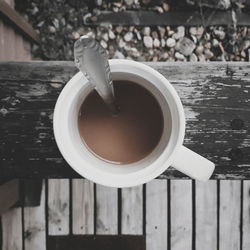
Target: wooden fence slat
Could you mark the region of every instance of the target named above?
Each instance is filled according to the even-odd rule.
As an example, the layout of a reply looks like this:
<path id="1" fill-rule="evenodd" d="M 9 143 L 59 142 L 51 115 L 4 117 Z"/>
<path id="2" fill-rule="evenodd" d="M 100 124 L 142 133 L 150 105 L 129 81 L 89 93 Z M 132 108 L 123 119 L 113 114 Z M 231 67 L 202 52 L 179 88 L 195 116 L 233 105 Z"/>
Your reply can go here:
<path id="1" fill-rule="evenodd" d="M 46 250 L 46 243 L 45 222 L 45 183 L 43 183 L 43 186 L 41 196 L 40 206 L 38 207 L 25 207 L 24 210 L 24 242 L 25 250 Z"/>
<path id="2" fill-rule="evenodd" d="M 27 61 L 31 60 L 31 46 L 30 42 L 23 38 L 23 46 L 24 56 L 24 60 Z"/>
<path id="3" fill-rule="evenodd" d="M 209 250 L 217 248 L 217 181 L 211 180 L 207 182 L 201 182 L 197 181 L 196 184 L 196 219 L 195 217 L 196 223 L 196 249 Z"/>
<path id="4" fill-rule="evenodd" d="M 0 20 L 0 61 L 3 61 L 4 59 L 4 37 L 5 39 L 4 30 L 4 24 L 2 20 Z"/>
<path id="5" fill-rule="evenodd" d="M 250 249 L 250 180 L 244 180 L 243 183 L 243 219 L 242 224 L 243 222 L 242 234 L 243 232 L 242 239 L 242 250 L 246 250 Z"/>
<path id="6" fill-rule="evenodd" d="M 142 234 L 143 224 L 143 204 L 142 185 L 138 186 L 129 188 L 123 188 L 122 191 L 122 205 L 121 230 L 122 234 L 127 234 L 138 235 Z"/>
<path id="7" fill-rule="evenodd" d="M 72 216 L 73 220 L 72 222 L 73 230 L 73 234 L 93 234 L 94 232 L 94 186 L 93 182 L 90 181 L 85 179 L 76 179 L 72 181 Z"/>
<path id="8" fill-rule="evenodd" d="M 235 181 L 229 180 L 224 180 L 220 182 L 220 218 L 219 241 L 219 250 L 240 250 L 240 213 L 241 209 L 240 207 L 241 191 L 241 181 L 233 180 Z"/>
<path id="9" fill-rule="evenodd" d="M 191 180 L 171 180 L 171 250 L 192 250 L 192 188 L 192 184 Z"/>
<path id="10" fill-rule="evenodd" d="M 5 39 L 4 46 L 4 59 L 9 61 L 13 61 L 15 57 L 15 34 L 13 28 L 9 25 L 5 23 L 4 24 L 4 34 L 5 36 L 4 41 Z"/>
<path id="11" fill-rule="evenodd" d="M 20 61 L 24 60 L 25 56 L 24 58 L 24 51 L 23 38 L 19 32 L 15 32 L 15 38 L 16 42 L 15 51 L 15 60 Z"/>
<path id="12" fill-rule="evenodd" d="M 96 233 L 99 234 L 117 234 L 118 232 L 118 189 L 116 188 L 111 188 L 99 185 L 96 185 Z"/>
<path id="13" fill-rule="evenodd" d="M 69 234 L 69 179 L 49 179 L 48 182 L 48 217 L 49 215 L 48 222 L 48 231 L 49 235 L 65 235 Z"/>
<path id="14" fill-rule="evenodd" d="M 167 250 L 167 244 L 168 216 L 167 205 L 168 207 L 167 200 L 167 180 L 154 180 L 146 184 L 146 250 Z"/>
<path id="15" fill-rule="evenodd" d="M 15 209 L 11 209 L 3 214 L 1 219 L 2 221 L 2 250 L 22 250 L 22 212 L 21 208 L 13 208 Z"/>

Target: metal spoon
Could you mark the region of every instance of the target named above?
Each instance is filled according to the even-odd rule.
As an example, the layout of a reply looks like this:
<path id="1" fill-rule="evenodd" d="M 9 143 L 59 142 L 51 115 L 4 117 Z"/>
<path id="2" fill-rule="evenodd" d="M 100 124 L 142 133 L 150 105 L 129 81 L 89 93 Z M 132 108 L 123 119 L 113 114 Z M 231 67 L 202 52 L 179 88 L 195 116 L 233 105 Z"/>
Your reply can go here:
<path id="1" fill-rule="evenodd" d="M 95 88 L 98 93 L 104 101 L 114 115 L 118 113 L 118 109 L 115 103 L 114 90 L 112 81 L 111 77 L 110 68 L 107 57 L 106 51 L 95 39 L 88 36 L 84 35 L 77 40 L 74 45 L 74 53 L 75 63 L 76 67 L 80 70 Z"/>

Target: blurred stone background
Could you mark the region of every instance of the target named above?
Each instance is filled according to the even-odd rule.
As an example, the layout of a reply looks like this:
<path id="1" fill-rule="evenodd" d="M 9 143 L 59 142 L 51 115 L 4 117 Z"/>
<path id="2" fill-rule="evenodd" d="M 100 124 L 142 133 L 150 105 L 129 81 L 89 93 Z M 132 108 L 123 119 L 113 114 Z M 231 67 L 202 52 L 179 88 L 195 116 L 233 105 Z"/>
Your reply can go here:
<path id="1" fill-rule="evenodd" d="M 16 8 L 27 20 L 39 34 L 41 42 L 40 45 L 33 45 L 32 51 L 34 59 L 51 60 L 73 60 L 73 47 L 74 41 L 82 35 L 87 34 L 96 38 L 107 51 L 110 58 L 125 58 L 140 61 L 244 61 L 249 61 L 248 49 L 250 46 L 250 27 L 237 25 L 237 20 L 235 20 L 235 13 L 250 13 L 250 0 L 244 0 L 165 0 L 113 0 L 109 1 L 105 0 L 56 0 L 52 1 L 46 0 L 42 1 L 38 0 L 27 0 L 23 1 L 16 1 Z M 204 20 L 203 25 L 194 26 L 176 25 L 166 26 L 115 26 L 111 24 L 91 25 L 102 12 L 109 11 L 116 13 L 128 11 L 152 11 L 160 14 L 180 10 L 187 10 L 198 10 L 201 14 L 208 10 L 212 11 L 210 16 Z M 215 12 L 226 11 L 232 14 L 233 25 L 215 26 L 211 26 L 210 23 Z"/>

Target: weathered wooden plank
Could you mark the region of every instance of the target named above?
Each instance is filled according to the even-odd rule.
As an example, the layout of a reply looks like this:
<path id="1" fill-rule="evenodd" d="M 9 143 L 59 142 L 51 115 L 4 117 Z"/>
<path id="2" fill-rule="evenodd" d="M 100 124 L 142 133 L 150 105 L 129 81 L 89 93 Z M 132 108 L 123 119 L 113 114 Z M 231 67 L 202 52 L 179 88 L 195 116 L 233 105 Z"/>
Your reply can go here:
<path id="1" fill-rule="evenodd" d="M 46 219 L 45 218 L 45 184 L 44 182 L 42 191 L 41 198 L 40 206 L 36 207 L 25 207 L 24 210 L 24 242 L 25 250 L 46 250 L 46 242 L 45 223 Z"/>
<path id="2" fill-rule="evenodd" d="M 240 250 L 240 213 L 241 209 L 240 207 L 241 201 L 240 203 L 241 195 L 241 182 L 236 180 L 232 181 L 226 181 L 222 180 L 220 183 L 220 215 L 219 242 L 219 250 Z"/>
<path id="3" fill-rule="evenodd" d="M 79 179 L 74 179 L 76 180 L 72 180 L 72 216 L 73 220 L 72 223 L 73 230 L 73 234 L 93 234 L 94 232 L 94 186 L 93 182 L 87 180 Z"/>
<path id="4" fill-rule="evenodd" d="M 22 238 L 22 209 L 20 208 L 13 208 L 3 214 L 1 218 L 2 224 L 2 250 L 23 250 L 22 247 L 23 243 Z"/>
<path id="5" fill-rule="evenodd" d="M 119 12 L 105 11 L 101 11 L 94 19 L 93 17 L 85 21 L 86 25 L 104 25 L 110 24 L 114 25 L 135 26 L 133 25 L 142 26 L 147 26 L 158 25 L 162 26 L 167 25 L 171 25 L 176 26 L 180 25 L 191 26 L 197 26 L 201 25 L 205 26 L 214 25 L 233 25 L 232 12 L 230 11 L 220 11 L 208 10 L 201 15 L 200 10 L 195 10 L 176 10 L 160 14 L 155 11 L 127 11 Z M 239 25 L 244 25 L 249 26 L 250 20 L 249 14 L 241 13 L 236 13 L 237 23 Z"/>
<path id="6" fill-rule="evenodd" d="M 249 116 L 250 106 L 249 98 L 250 84 L 250 63 L 147 63 L 168 78 L 176 89 L 180 96 L 185 109 L 186 119 L 186 132 L 184 144 L 191 149 L 215 162 L 216 167 L 213 179 L 250 179 L 250 131 L 246 128 L 250 126 Z M 1 110 L 0 115 L 3 121 L 0 125 L 0 131 L 6 131 L 0 136 L 5 143 L 0 145 L 1 153 L 1 176 L 6 177 L 33 177 L 37 176 L 54 177 L 74 177 L 78 176 L 65 162 L 58 150 L 53 137 L 52 120 L 52 114 L 56 100 L 63 86 L 77 70 L 71 62 L 26 62 L 24 63 L 0 63 L 0 90 L 1 94 L 0 103 Z M 182 174 L 170 168 L 160 178 L 183 178 Z M 17 123 L 21 118 L 23 123 Z"/>
<path id="7" fill-rule="evenodd" d="M 111 188 L 99 185 L 97 185 L 96 188 L 96 233 L 99 234 L 111 234 L 109 235 L 117 234 L 118 232 L 118 190 L 115 188 Z"/>
<path id="8" fill-rule="evenodd" d="M 48 217 L 49 215 L 48 224 L 48 231 L 49 235 L 65 235 L 69 234 L 69 180 L 67 179 L 63 179 L 59 180 L 55 179 L 52 179 L 48 180 Z"/>
<path id="9" fill-rule="evenodd" d="M 121 223 L 121 233 L 123 234 L 138 235 L 142 234 L 143 230 L 143 202 L 142 185 L 130 188 L 123 188 L 122 191 L 122 202 Z"/>
<path id="10" fill-rule="evenodd" d="M 171 250 L 192 250 L 192 188 L 192 184 L 190 180 L 172 180 L 171 183 Z"/>
<path id="11" fill-rule="evenodd" d="M 242 226 L 242 249 L 245 250 L 250 249 L 250 182 L 248 179 L 247 181 L 243 181 L 243 207 Z"/>
<path id="12" fill-rule="evenodd" d="M 146 185 L 146 249 L 151 250 L 156 250 L 160 249 L 164 250 L 168 249 L 167 243 L 168 233 L 168 215 L 167 188 L 167 180 L 153 180 Z"/>
<path id="13" fill-rule="evenodd" d="M 205 183 L 197 181 L 196 184 L 196 203 L 195 201 L 196 207 L 195 219 L 196 227 L 196 249 L 209 250 L 217 248 L 217 194 L 217 181 L 211 180 Z"/>

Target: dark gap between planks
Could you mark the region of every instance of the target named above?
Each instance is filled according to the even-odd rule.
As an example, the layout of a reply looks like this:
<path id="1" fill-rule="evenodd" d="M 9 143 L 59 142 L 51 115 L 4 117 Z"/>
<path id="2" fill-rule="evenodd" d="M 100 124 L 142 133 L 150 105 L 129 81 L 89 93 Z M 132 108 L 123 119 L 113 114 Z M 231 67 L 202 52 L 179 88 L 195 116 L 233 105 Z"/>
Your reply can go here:
<path id="1" fill-rule="evenodd" d="M 220 250 L 220 246 L 219 242 L 220 236 L 220 182 L 218 179 L 217 184 L 217 250 Z"/>
<path id="2" fill-rule="evenodd" d="M 243 180 L 241 180 L 240 200 L 240 229 L 239 227 L 240 233 L 240 250 L 244 250 L 243 247 L 243 196 L 244 198 L 243 194 L 244 195 L 243 191 L 244 193 L 243 184 Z"/>
<path id="3" fill-rule="evenodd" d="M 196 250 L 196 184 L 195 180 L 192 180 L 192 250 Z"/>
<path id="4" fill-rule="evenodd" d="M 48 236 L 48 250 L 91 250 L 118 250 L 116 249 L 123 250 L 146 250 L 146 236 L 125 235 L 127 236 L 121 235 L 74 235 L 70 236 Z"/>

